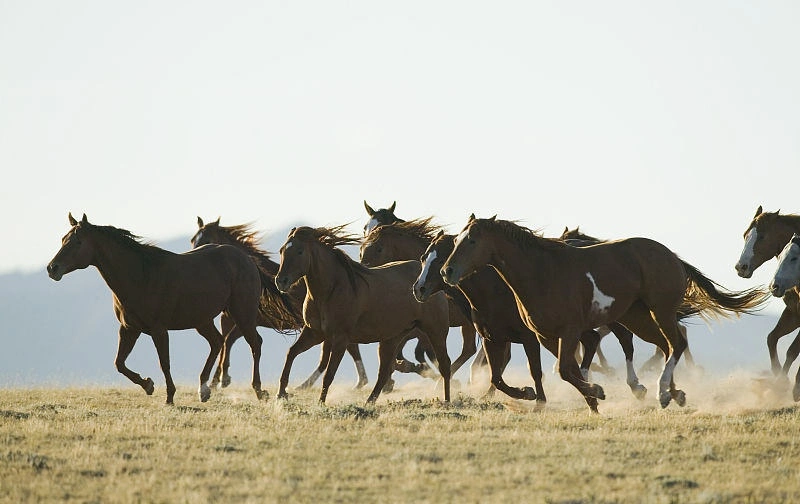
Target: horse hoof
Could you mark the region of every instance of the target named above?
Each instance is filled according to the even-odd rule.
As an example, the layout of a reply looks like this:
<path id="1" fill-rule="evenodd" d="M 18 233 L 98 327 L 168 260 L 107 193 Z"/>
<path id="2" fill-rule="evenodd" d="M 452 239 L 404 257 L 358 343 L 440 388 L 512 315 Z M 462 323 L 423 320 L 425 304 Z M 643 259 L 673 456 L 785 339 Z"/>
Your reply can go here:
<path id="1" fill-rule="evenodd" d="M 209 386 L 203 383 L 200 387 L 198 392 L 200 401 L 205 403 L 209 399 L 211 394 L 211 390 Z"/>
<path id="2" fill-rule="evenodd" d="M 227 387 L 231 384 L 231 380 L 232 381 L 230 376 L 224 376 L 222 379 L 222 380 L 221 384 L 223 388 Z"/>
<path id="3" fill-rule="evenodd" d="M 152 395 L 155 389 L 153 380 L 151 378 L 147 378 L 144 383 L 143 388 L 147 395 Z"/>
<path id="4" fill-rule="evenodd" d="M 660 404 L 662 408 L 666 408 L 669 404 L 672 398 L 671 394 L 668 392 L 662 392 L 660 395 Z"/>
<path id="5" fill-rule="evenodd" d="M 527 400 L 535 400 L 537 399 L 537 395 L 534 388 L 528 386 L 521 388 L 522 395 L 522 399 Z"/>
<path id="6" fill-rule="evenodd" d="M 799 383 L 794 386 L 793 391 L 793 398 L 795 402 L 796 402 L 800 401 L 800 383 Z"/>
<path id="7" fill-rule="evenodd" d="M 678 405 L 682 407 L 685 406 L 686 402 L 686 396 L 683 390 L 676 390 L 673 397 Z"/>
<path id="8" fill-rule="evenodd" d="M 534 411 L 541 411 L 545 408 L 546 404 L 546 400 L 541 399 L 537 399 L 534 405 L 533 410 Z"/>
<path id="9" fill-rule="evenodd" d="M 636 384 L 631 390 L 635 397 L 639 400 L 643 400 L 645 397 L 647 393 L 647 391 L 646 387 L 640 384 Z"/>
<path id="10" fill-rule="evenodd" d="M 381 392 L 386 393 L 392 392 L 395 384 L 394 380 L 390 378 L 386 383 L 383 388 Z"/>
<path id="11" fill-rule="evenodd" d="M 277 395 L 277 399 L 282 400 L 288 400 L 289 398 L 289 394 L 285 391 L 279 391 L 279 393 Z"/>
<path id="12" fill-rule="evenodd" d="M 368 384 L 368 380 L 361 380 L 356 384 L 355 389 L 358 390 L 362 388 L 366 385 Z"/>
<path id="13" fill-rule="evenodd" d="M 269 395 L 268 391 L 264 390 L 256 390 L 255 392 L 258 400 L 268 400 L 269 396 Z"/>
<path id="14" fill-rule="evenodd" d="M 603 389 L 600 385 L 596 384 L 594 384 L 591 388 L 591 395 L 597 399 L 601 400 L 605 400 L 606 397 Z"/>
<path id="15" fill-rule="evenodd" d="M 589 406 L 591 411 L 594 413 L 599 413 L 598 408 L 598 403 L 597 398 L 593 397 L 586 397 L 586 401 Z"/>

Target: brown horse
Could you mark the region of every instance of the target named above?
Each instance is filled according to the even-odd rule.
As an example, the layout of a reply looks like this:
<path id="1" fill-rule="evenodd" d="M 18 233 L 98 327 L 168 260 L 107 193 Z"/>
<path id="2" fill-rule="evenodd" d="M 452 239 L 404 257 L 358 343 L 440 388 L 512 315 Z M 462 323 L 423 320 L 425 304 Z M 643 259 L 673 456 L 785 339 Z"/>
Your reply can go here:
<path id="1" fill-rule="evenodd" d="M 633 334 L 619 324 L 615 324 L 610 327 L 598 328 L 601 338 L 613 331 L 623 350 L 625 356 L 628 375 L 630 380 L 632 372 L 635 378 L 635 372 L 633 368 Z M 572 230 L 567 227 L 559 238 L 574 246 L 583 246 L 592 245 L 606 241 L 583 233 L 578 227 Z M 641 366 L 640 371 L 646 371 L 655 370 L 662 366 L 666 358 L 660 348 L 656 345 L 654 354 Z M 691 366 L 696 365 L 689 348 L 687 338 L 687 346 L 684 353 L 687 363 Z M 609 366 L 599 344 L 596 353 L 603 367 Z M 688 332 L 684 324 L 679 323 L 679 327 L 685 339 Z"/>
<path id="2" fill-rule="evenodd" d="M 339 246 L 356 244 L 360 239 L 344 232 L 344 225 L 331 228 L 298 227 L 292 230 L 280 250 L 281 262 L 275 281 L 278 288 L 285 292 L 297 281 L 305 278 L 307 293 L 303 313 L 305 326 L 297 341 L 290 347 L 280 380 L 279 397 L 285 397 L 292 362 L 299 353 L 320 342 L 330 349 L 330 358 L 324 375 L 320 401 L 324 402 L 347 345 L 354 343 L 367 343 L 378 342 L 379 370 L 376 382 L 367 402 L 374 402 L 389 379 L 398 349 L 413 333 L 428 340 L 436 356 L 440 373 L 443 379 L 445 400 L 450 401 L 450 360 L 447 354 L 446 339 L 449 330 L 447 298 L 443 295 L 437 296 L 421 304 L 412 296 L 411 285 L 421 269 L 418 261 L 402 261 L 375 268 L 368 268 L 350 258 Z"/>
<path id="3" fill-rule="evenodd" d="M 129 231 L 110 226 L 98 226 L 90 224 L 85 214 L 79 223 L 69 214 L 71 229 L 63 238 L 61 248 L 46 268 L 49 276 L 57 281 L 73 270 L 95 266 L 112 291 L 114 311 L 120 323 L 118 349 L 115 363 L 118 371 L 143 388 L 148 395 L 154 392 L 154 384 L 151 378 L 144 378 L 126 367 L 125 362 L 141 333 L 150 334 L 154 343 L 166 383 L 167 403 L 171 405 L 176 390 L 170 371 L 168 330 L 195 328 L 209 343 L 210 351 L 200 376 L 199 396 L 202 402 L 210 397 L 208 381 L 212 367 L 222 345 L 223 337 L 215 327 L 213 318 L 225 311 L 242 331 L 251 348 L 253 358 L 252 385 L 259 399 L 267 395 L 261 388 L 259 368 L 262 340 L 256 329 L 256 321 L 260 310 L 261 280 L 258 268 L 248 256 L 234 247 L 222 245 L 210 245 L 181 254 L 176 254 L 143 242 Z"/>
<path id="4" fill-rule="evenodd" d="M 790 214 L 780 214 L 780 211 L 765 213 L 760 205 L 744 233 L 745 245 L 735 269 L 740 277 L 750 278 L 755 270 L 766 261 L 779 255 L 795 233 L 800 233 L 800 215 Z M 800 327 L 800 294 L 796 288 L 785 290 L 782 296 L 785 306 L 775 326 L 767 335 L 767 344 L 772 371 L 776 377 L 788 380 L 788 370 L 800 352 L 800 330 L 787 350 L 786 360 L 782 367 L 777 352 L 779 339 Z"/>
<path id="5" fill-rule="evenodd" d="M 199 216 L 197 222 L 199 229 L 190 240 L 194 248 L 210 243 L 232 245 L 247 253 L 254 260 L 261 270 L 265 281 L 263 286 L 266 298 L 261 305 L 270 308 L 260 315 L 256 325 L 282 332 L 289 330 L 295 332 L 300 331 L 304 324 L 302 316 L 302 305 L 306 295 L 305 283 L 299 282 L 286 294 L 281 293 L 275 285 L 274 278 L 279 265 L 270 258 L 269 254 L 258 246 L 258 233 L 248 224 L 229 226 L 221 226 L 218 220 L 205 224 Z M 214 386 L 220 383 L 225 388 L 230 382 L 229 372 L 231 347 L 243 334 L 224 312 L 221 317 L 222 333 L 225 337 L 218 364 L 210 385 Z M 353 358 L 358 376 L 357 389 L 369 383 L 358 345 L 348 345 L 347 351 Z M 328 360 L 328 355 L 322 353 L 319 364 L 312 374 L 299 388 L 310 388 L 322 373 Z"/>
<path id="6" fill-rule="evenodd" d="M 364 206 L 369 216 L 368 220 L 364 226 L 364 236 L 366 236 L 375 228 L 382 225 L 392 224 L 398 222 L 404 222 L 404 220 L 397 217 L 394 213 L 396 206 L 396 200 L 389 208 L 374 210 L 364 199 Z"/>
<path id="7" fill-rule="evenodd" d="M 400 260 L 418 260 L 441 227 L 431 223 L 432 217 L 397 222 L 376 226 L 362 241 L 360 247 L 360 262 L 366 266 L 373 267 Z M 450 303 L 450 327 L 460 327 L 463 341 L 461 353 L 452 364 L 451 373 L 455 374 L 463 364 L 477 352 L 476 331 L 472 321 L 469 302 L 458 288 L 447 286 L 444 292 Z"/>
<path id="8" fill-rule="evenodd" d="M 581 332 L 617 321 L 645 340 L 660 345 L 668 357 L 659 381 L 659 402 L 665 408 L 673 399 L 680 405 L 685 405 L 685 393 L 674 386 L 673 371 L 686 347 L 686 341 L 678 328 L 678 314 L 687 311 L 712 316 L 722 316 L 759 309 L 766 302 L 768 293 L 756 289 L 735 293 L 721 291 L 715 283 L 662 244 L 646 238 L 632 238 L 583 247 L 573 247 L 560 240 L 544 238 L 529 229 L 510 221 L 476 218 L 473 214 L 456 240 L 455 248 L 441 269 L 444 280 L 453 285 L 487 264 L 495 268 L 514 293 L 520 312 L 529 328 L 544 337 L 559 340 L 559 374 L 579 390 L 593 411 L 597 411 L 597 399 L 605 397 L 601 387 L 584 380 L 573 357 Z"/>

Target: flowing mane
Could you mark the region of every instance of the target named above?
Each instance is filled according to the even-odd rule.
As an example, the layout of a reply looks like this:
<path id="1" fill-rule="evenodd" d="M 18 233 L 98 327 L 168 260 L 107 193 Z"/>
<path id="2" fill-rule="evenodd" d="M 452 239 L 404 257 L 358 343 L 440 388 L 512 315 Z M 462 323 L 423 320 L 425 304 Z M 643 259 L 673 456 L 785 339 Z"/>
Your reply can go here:
<path id="1" fill-rule="evenodd" d="M 244 248 L 252 255 L 261 255 L 268 256 L 272 254 L 258 246 L 261 239 L 261 233 L 252 229 L 253 223 L 245 223 L 243 224 L 228 226 L 217 226 L 220 231 L 228 236 L 231 240 L 236 242 Z"/>
<path id="2" fill-rule="evenodd" d="M 514 221 L 501 220 L 496 219 L 494 220 L 482 220 L 479 222 L 493 223 L 496 228 L 500 230 L 503 234 L 519 246 L 524 250 L 530 250 L 536 248 L 543 248 L 549 250 L 559 250 L 568 246 L 559 239 L 555 239 L 543 237 L 540 231 L 531 229 L 521 225 Z"/>
<path id="3" fill-rule="evenodd" d="M 780 210 L 773 212 L 763 212 L 756 216 L 745 231 L 743 236 L 746 236 L 751 229 L 769 225 L 775 221 L 779 220 L 788 221 L 789 225 L 800 228 L 800 215 L 796 214 L 780 214 Z"/>
<path id="4" fill-rule="evenodd" d="M 415 219 L 408 221 L 401 221 L 388 225 L 377 226 L 368 236 L 363 239 L 364 244 L 377 241 L 382 236 L 395 235 L 404 236 L 408 236 L 419 239 L 427 243 L 431 242 L 439 231 L 443 229 L 442 226 L 436 225 L 431 223 L 433 216 Z"/>
<path id="5" fill-rule="evenodd" d="M 355 283 L 357 278 L 363 280 L 370 270 L 351 258 L 346 252 L 338 247 L 349 245 L 358 245 L 362 239 L 359 236 L 346 232 L 345 229 L 349 224 L 337 225 L 339 226 L 310 228 L 315 238 L 322 244 L 330 248 L 334 253 L 337 260 L 345 269 L 351 284 L 355 289 Z"/>
<path id="6" fill-rule="evenodd" d="M 140 255 L 146 263 L 173 253 L 157 246 L 152 242 L 132 233 L 128 230 L 108 225 L 95 225 L 87 222 L 85 223 L 80 223 L 80 226 L 86 226 L 90 229 L 95 231 L 110 239 L 126 248 Z"/>

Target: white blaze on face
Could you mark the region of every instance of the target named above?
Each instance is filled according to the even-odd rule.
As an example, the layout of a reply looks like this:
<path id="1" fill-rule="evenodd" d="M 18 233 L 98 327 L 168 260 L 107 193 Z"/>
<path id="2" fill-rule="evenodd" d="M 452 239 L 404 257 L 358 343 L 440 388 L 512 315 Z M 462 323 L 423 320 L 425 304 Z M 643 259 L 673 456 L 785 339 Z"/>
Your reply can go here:
<path id="1" fill-rule="evenodd" d="M 757 237 L 757 233 L 756 228 L 752 228 L 747 234 L 745 238 L 745 243 L 739 262 L 740 265 L 746 265 L 749 267 L 755 255 L 754 248 L 756 241 Z"/>
<path id="2" fill-rule="evenodd" d="M 419 285 L 425 282 L 430 269 L 433 262 L 437 257 L 437 252 L 434 250 L 429 253 L 425 258 L 422 271 L 419 277 Z"/>
<path id="3" fill-rule="evenodd" d="M 586 272 L 586 275 L 592 284 L 593 288 L 593 297 L 591 305 L 592 311 L 597 313 L 607 311 L 613 303 L 615 298 L 604 294 L 598 287 L 591 273 Z"/>
<path id="4" fill-rule="evenodd" d="M 454 245 L 457 247 L 460 243 L 462 241 L 467 237 L 468 233 L 466 229 L 465 229 L 456 237 L 454 241 Z"/>
<path id="5" fill-rule="evenodd" d="M 800 268 L 797 261 L 792 262 L 791 259 L 797 257 L 800 253 L 800 246 L 790 241 L 783 249 L 778 257 L 778 265 L 773 279 L 772 284 L 778 283 L 788 289 L 796 285 L 800 282 Z"/>
<path id="6" fill-rule="evenodd" d="M 289 241 L 285 244 L 284 249 L 284 250 L 288 250 L 293 244 L 293 242 L 291 241 Z"/>
<path id="7" fill-rule="evenodd" d="M 365 235 L 370 233 L 378 224 L 378 222 L 376 218 L 371 218 L 366 224 L 364 230 L 365 228 Z"/>
<path id="8" fill-rule="evenodd" d="M 195 234 L 194 244 L 195 244 L 199 243 L 203 236 L 202 231 L 198 231 L 196 235 Z"/>

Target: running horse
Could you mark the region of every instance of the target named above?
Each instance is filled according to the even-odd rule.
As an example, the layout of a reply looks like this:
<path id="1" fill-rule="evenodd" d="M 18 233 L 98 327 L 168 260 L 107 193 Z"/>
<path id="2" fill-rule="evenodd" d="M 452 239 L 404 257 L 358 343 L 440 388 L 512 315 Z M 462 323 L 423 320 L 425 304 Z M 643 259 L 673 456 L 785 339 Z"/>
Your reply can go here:
<path id="1" fill-rule="evenodd" d="M 769 293 L 756 289 L 739 292 L 727 292 L 659 242 L 645 238 L 631 238 L 584 247 L 572 247 L 561 240 L 545 238 L 514 222 L 490 218 L 477 220 L 473 214 L 455 241 L 455 248 L 442 267 L 441 273 L 445 281 L 453 286 L 486 264 L 495 268 L 514 293 L 520 312 L 529 328 L 546 338 L 559 340 L 559 372 L 562 378 L 580 391 L 592 411 L 597 412 L 598 399 L 604 398 L 602 387 L 584 380 L 574 356 L 581 332 L 617 321 L 646 341 L 659 345 L 668 357 L 659 380 L 659 402 L 664 408 L 673 400 L 682 407 L 686 401 L 685 393 L 675 386 L 673 372 L 687 344 L 678 327 L 678 315 L 687 311 L 708 316 L 724 316 L 756 310 L 764 305 Z"/>
<path id="2" fill-rule="evenodd" d="M 778 256 L 791 240 L 794 234 L 800 234 L 800 215 L 790 214 L 780 214 L 780 210 L 773 212 L 764 212 L 760 204 L 744 233 L 745 244 L 739 260 L 734 267 L 741 278 L 750 278 L 755 270 L 767 261 Z M 782 366 L 778 357 L 777 346 L 780 338 L 800 328 L 800 294 L 796 288 L 785 289 L 782 298 L 785 306 L 776 324 L 767 336 L 767 345 L 773 374 L 780 379 L 788 379 L 789 368 L 800 352 L 800 330 L 787 350 L 786 360 Z M 795 401 L 799 397 L 795 391 Z"/>
<path id="3" fill-rule="evenodd" d="M 115 363 L 118 371 L 143 388 L 149 396 L 155 391 L 152 378 L 144 378 L 126 367 L 125 362 L 141 333 L 150 335 L 154 343 L 166 384 L 166 403 L 172 405 L 176 389 L 170 371 L 168 330 L 195 328 L 209 343 L 210 351 L 200 375 L 199 396 L 204 403 L 211 396 L 208 382 L 213 364 L 222 346 L 223 338 L 214 325 L 214 318 L 222 312 L 226 313 L 242 331 L 251 348 L 253 359 L 252 386 L 259 400 L 268 394 L 261 389 L 259 366 L 262 340 L 256 329 L 262 292 L 260 271 L 250 257 L 234 247 L 223 245 L 209 245 L 181 254 L 176 254 L 147 243 L 125 229 L 91 224 L 84 213 L 80 223 L 70 213 L 68 218 L 71 229 L 62 239 L 62 247 L 47 266 L 48 276 L 57 281 L 74 270 L 95 266 L 112 292 L 114 311 L 120 323 L 118 347 Z"/>
<path id="4" fill-rule="evenodd" d="M 276 286 L 285 293 L 298 281 L 305 279 L 307 291 L 303 313 L 305 325 L 298 339 L 289 349 L 280 380 L 279 397 L 285 398 L 291 368 L 294 358 L 303 351 L 321 342 L 330 351 L 330 359 L 327 364 L 319 400 L 324 402 L 347 345 L 354 343 L 378 343 L 379 369 L 377 380 L 367 402 L 374 402 L 389 379 L 398 349 L 414 334 L 428 340 L 434 352 L 444 384 L 444 400 L 450 401 L 450 360 L 447 354 L 446 340 L 449 329 L 447 298 L 443 295 L 437 296 L 421 304 L 414 298 L 410 287 L 420 270 L 420 261 L 401 261 L 374 268 L 369 268 L 350 258 L 339 246 L 358 244 L 359 238 L 344 232 L 344 226 L 311 228 L 305 226 L 292 229 L 280 250 L 280 266 L 275 278 Z"/>
<path id="5" fill-rule="evenodd" d="M 435 236 L 442 228 L 432 223 L 432 216 L 408 221 L 398 221 L 376 227 L 362 240 L 359 251 L 360 262 L 366 266 L 373 267 L 400 260 L 418 260 Z M 450 313 L 450 327 L 460 327 L 463 343 L 461 352 L 452 365 L 450 373 L 454 374 L 477 352 L 476 329 L 473 324 L 469 302 L 461 291 L 448 285 L 444 292 L 449 301 Z"/>
<path id="6" fill-rule="evenodd" d="M 632 363 L 634 350 L 633 343 L 633 334 L 625 328 L 619 324 L 615 324 L 610 327 L 605 326 L 598 329 L 601 338 L 612 332 L 617 338 L 623 350 L 626 360 L 629 379 L 634 372 Z M 572 230 L 566 227 L 559 238 L 574 246 L 590 246 L 607 240 L 597 238 L 582 232 L 579 226 Z M 654 354 L 641 366 L 640 370 L 647 371 L 656 369 L 662 365 L 666 357 L 661 351 L 660 347 L 656 346 Z M 599 344 L 596 353 L 602 367 L 609 368 L 608 364 Z M 687 346 L 684 353 L 687 363 L 691 366 L 695 365 L 694 360 L 689 348 L 687 338 Z M 688 332 L 684 324 L 679 323 L 679 328 L 685 339 Z"/>
<path id="7" fill-rule="evenodd" d="M 790 291 L 796 299 L 800 290 L 800 235 L 795 233 L 783 249 L 778 258 L 778 265 L 769 286 L 771 293 L 776 297 L 781 297 L 785 299 Z M 781 376 L 788 378 L 789 369 L 800 351 L 800 338 L 796 338 L 791 345 L 787 352 L 787 357 L 783 367 Z M 796 375 L 793 390 L 793 401 L 800 401 L 800 367 Z"/>
<path id="8" fill-rule="evenodd" d="M 260 314 L 257 325 L 281 332 L 298 332 L 303 328 L 302 306 L 306 293 L 305 284 L 299 281 L 286 295 L 277 290 L 274 280 L 279 265 L 270 258 L 270 254 L 258 246 L 258 233 L 248 224 L 229 226 L 221 226 L 219 217 L 216 221 L 206 223 L 198 216 L 197 220 L 198 230 L 190 240 L 194 248 L 211 243 L 232 245 L 249 254 L 262 271 L 265 281 L 263 286 L 266 298 L 261 304 L 269 309 Z M 231 350 L 232 346 L 243 334 L 224 312 L 220 319 L 224 343 L 211 383 L 212 387 L 221 383 L 222 387 L 228 386 L 231 380 L 229 372 Z M 360 388 L 369 383 L 358 345 L 349 345 L 347 351 L 353 359 L 358 377 L 356 388 Z M 324 366 L 329 357 L 324 352 L 317 367 L 309 378 L 301 384 L 299 388 L 310 388 L 324 370 Z"/>

